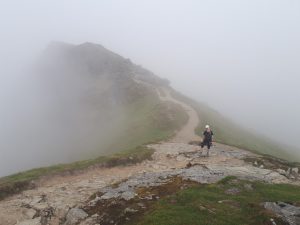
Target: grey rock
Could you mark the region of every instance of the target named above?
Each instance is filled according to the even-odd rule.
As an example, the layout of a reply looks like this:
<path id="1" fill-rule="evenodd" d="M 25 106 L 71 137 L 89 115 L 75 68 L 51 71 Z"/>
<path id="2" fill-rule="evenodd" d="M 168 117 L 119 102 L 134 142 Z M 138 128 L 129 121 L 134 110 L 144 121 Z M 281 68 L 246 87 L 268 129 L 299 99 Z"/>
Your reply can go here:
<path id="1" fill-rule="evenodd" d="M 296 168 L 292 168 L 291 172 L 295 174 L 298 174 L 299 172 L 299 168 L 295 167 Z"/>
<path id="2" fill-rule="evenodd" d="M 121 195 L 121 199 L 122 197 L 123 199 L 129 201 L 127 200 L 133 199 L 136 195 L 137 194 L 133 191 L 125 191 L 127 192 L 123 192 Z"/>
<path id="3" fill-rule="evenodd" d="M 28 220 L 22 221 L 16 224 L 17 225 L 41 225 L 41 218 L 39 217 L 37 218 Z"/>
<path id="4" fill-rule="evenodd" d="M 91 200 L 88 204 L 90 206 L 94 206 L 102 199 L 98 196 L 96 196 L 95 199 Z"/>
<path id="5" fill-rule="evenodd" d="M 79 225 L 95 225 L 96 223 L 96 218 L 91 218 L 93 217 L 89 218 L 88 218 L 82 221 L 81 221 Z"/>
<path id="6" fill-rule="evenodd" d="M 145 209 L 146 207 L 143 203 L 139 203 L 137 204 L 140 208 Z"/>
<path id="7" fill-rule="evenodd" d="M 237 188 L 231 188 L 229 189 L 228 189 L 224 192 L 227 194 L 232 195 L 236 195 L 240 193 L 240 190 Z"/>
<path id="8" fill-rule="evenodd" d="M 39 203 L 44 202 L 43 199 L 44 201 L 44 196 L 36 196 L 31 200 L 30 204 L 33 205 L 35 205 Z"/>
<path id="9" fill-rule="evenodd" d="M 270 221 L 272 224 L 273 225 L 277 225 L 273 218 L 271 218 Z"/>
<path id="10" fill-rule="evenodd" d="M 268 210 L 272 211 L 274 213 L 278 216 L 279 216 L 286 222 L 290 225 L 299 225 L 300 223 L 300 207 L 298 207 L 282 202 L 274 203 L 276 202 L 266 202 L 264 205 L 264 207 Z"/>
<path id="11" fill-rule="evenodd" d="M 96 213 L 97 214 L 94 214 L 90 217 L 92 218 L 96 218 L 100 216 Z"/>
<path id="12" fill-rule="evenodd" d="M 131 208 L 126 208 L 124 211 L 125 214 L 132 214 L 137 212 L 139 211 Z"/>
<path id="13" fill-rule="evenodd" d="M 37 212 L 35 211 L 37 210 L 35 210 L 31 208 L 32 209 L 26 209 L 23 214 L 24 214 L 27 219 L 33 219 Z"/>
<path id="14" fill-rule="evenodd" d="M 276 170 L 279 174 L 283 175 L 286 175 L 286 171 L 282 169 L 278 169 Z"/>
<path id="15" fill-rule="evenodd" d="M 41 211 L 46 209 L 50 206 L 46 203 L 40 202 L 42 203 L 38 203 L 34 205 L 32 205 L 34 209 L 35 208 L 36 210 L 40 210 Z"/>
<path id="16" fill-rule="evenodd" d="M 244 188 L 248 191 L 252 191 L 253 190 L 253 186 L 250 184 L 244 184 Z"/>
<path id="17" fill-rule="evenodd" d="M 84 211 L 81 209 L 77 208 L 73 208 L 71 209 L 70 209 L 66 217 L 66 220 L 65 225 L 74 225 L 88 217 L 88 214 Z"/>
<path id="18" fill-rule="evenodd" d="M 186 161 L 187 160 L 186 157 L 180 155 L 178 156 L 177 156 L 176 160 L 180 162 L 182 161 Z"/>

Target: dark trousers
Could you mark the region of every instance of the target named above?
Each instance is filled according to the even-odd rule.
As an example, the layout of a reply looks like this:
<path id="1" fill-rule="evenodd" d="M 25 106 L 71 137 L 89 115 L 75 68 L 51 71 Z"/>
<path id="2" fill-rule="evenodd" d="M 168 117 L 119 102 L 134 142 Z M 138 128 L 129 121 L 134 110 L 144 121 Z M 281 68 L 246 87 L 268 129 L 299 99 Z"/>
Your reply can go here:
<path id="1" fill-rule="evenodd" d="M 208 146 L 207 147 L 209 150 L 211 146 L 211 141 L 203 140 L 205 141 L 201 142 L 200 146 L 201 146 L 202 149 L 204 146 Z"/>

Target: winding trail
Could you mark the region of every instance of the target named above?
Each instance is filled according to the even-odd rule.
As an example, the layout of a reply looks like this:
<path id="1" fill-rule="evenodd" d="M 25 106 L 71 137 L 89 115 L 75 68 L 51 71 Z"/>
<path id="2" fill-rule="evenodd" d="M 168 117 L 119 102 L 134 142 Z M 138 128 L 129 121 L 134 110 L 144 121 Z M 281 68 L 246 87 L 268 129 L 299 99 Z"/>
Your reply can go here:
<path id="1" fill-rule="evenodd" d="M 196 136 L 194 131 L 199 121 L 198 115 L 194 109 L 186 104 L 175 99 L 171 96 L 168 90 L 163 89 L 158 93 L 162 101 L 171 101 L 182 106 L 187 113 L 189 117 L 187 124 L 169 141 L 151 145 L 148 146 L 156 150 L 151 161 L 146 160 L 136 165 L 110 168 L 96 168 L 87 170 L 85 173 L 65 176 L 56 176 L 39 181 L 38 187 L 33 190 L 28 190 L 8 198 L 0 202 L 0 224 L 3 225 L 58 225 L 65 217 L 69 209 L 81 206 L 93 194 L 103 188 L 125 180 L 135 179 L 135 184 L 143 183 L 145 178 L 151 175 L 154 180 L 162 174 L 167 177 L 173 175 L 188 176 L 189 179 L 204 183 L 214 182 L 228 175 L 235 175 L 241 177 L 261 180 L 272 183 L 293 183 L 289 179 L 275 171 L 257 167 L 242 160 L 247 157 L 260 157 L 247 151 L 228 146 L 218 144 L 211 150 L 211 157 L 204 157 L 201 152 L 198 146 L 189 145 L 187 142 L 201 138 Z M 43 212 L 48 212 L 50 208 L 52 213 L 49 221 L 43 223 Z M 189 169 L 185 169 L 188 162 L 198 165 Z M 85 225 L 90 223 L 85 222 L 80 224 Z"/>
<path id="2" fill-rule="evenodd" d="M 185 110 L 188 115 L 189 118 L 187 123 L 186 124 L 181 130 L 177 132 L 174 138 L 170 140 L 171 142 L 178 143 L 188 143 L 192 140 L 198 140 L 199 138 L 200 137 L 195 135 L 195 130 L 199 123 L 199 118 L 197 112 L 190 106 L 183 102 L 179 101 L 172 97 L 169 90 L 165 89 L 161 89 L 161 91 L 158 91 L 159 96 L 162 101 L 170 101 L 175 103 L 179 105 Z M 164 94 L 161 93 L 163 92 Z"/>

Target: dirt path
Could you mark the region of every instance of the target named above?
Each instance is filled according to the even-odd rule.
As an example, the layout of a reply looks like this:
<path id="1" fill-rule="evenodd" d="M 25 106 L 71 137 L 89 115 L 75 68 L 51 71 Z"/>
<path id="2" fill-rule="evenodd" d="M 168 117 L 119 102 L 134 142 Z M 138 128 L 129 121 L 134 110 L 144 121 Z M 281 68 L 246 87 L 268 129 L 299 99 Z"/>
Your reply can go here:
<path id="1" fill-rule="evenodd" d="M 171 141 L 148 146 L 156 150 L 151 161 L 146 161 L 132 166 L 118 167 L 106 169 L 102 168 L 92 169 L 83 174 L 62 177 L 58 176 L 40 182 L 39 187 L 33 190 L 24 191 L 22 194 L 18 194 L 0 202 L 0 225 L 48 225 L 59 225 L 71 208 L 78 207 L 84 204 L 91 195 L 107 186 L 124 181 L 124 187 L 126 187 L 126 182 L 132 181 L 127 188 L 131 190 L 135 187 L 142 185 L 149 184 L 149 180 L 154 183 L 162 177 L 177 175 L 199 182 L 204 183 L 214 182 L 228 175 L 234 175 L 242 177 L 249 177 L 274 183 L 291 183 L 291 181 L 277 172 L 255 166 L 244 161 L 243 159 L 249 157 L 259 157 L 252 153 L 239 149 L 227 146 L 217 144 L 211 151 L 211 158 L 204 157 L 205 153 L 200 151 L 199 147 L 187 144 L 191 140 L 196 140 L 200 138 L 194 134 L 194 130 L 199 121 L 197 114 L 194 109 L 182 102 L 176 100 L 172 98 L 168 91 L 164 90 L 165 94 L 159 96 L 165 101 L 172 101 L 180 105 L 187 111 L 189 118 L 187 123 L 176 135 Z M 116 194 L 133 193 L 128 191 L 118 192 L 108 189 L 112 192 L 107 192 L 107 196 L 116 196 Z M 188 169 L 186 166 L 189 162 L 197 166 Z M 82 225 L 96 224 L 85 221 Z"/>
<path id="2" fill-rule="evenodd" d="M 170 101 L 180 105 L 186 112 L 187 113 L 189 118 L 187 124 L 179 131 L 177 133 L 173 139 L 172 138 L 171 142 L 180 143 L 188 143 L 192 140 L 199 140 L 200 136 L 195 135 L 195 130 L 199 123 L 199 118 L 197 112 L 190 106 L 184 103 L 173 98 L 170 93 L 167 89 L 161 89 L 160 93 L 158 91 L 161 100 L 164 101 Z M 163 94 L 161 93 L 162 90 Z"/>

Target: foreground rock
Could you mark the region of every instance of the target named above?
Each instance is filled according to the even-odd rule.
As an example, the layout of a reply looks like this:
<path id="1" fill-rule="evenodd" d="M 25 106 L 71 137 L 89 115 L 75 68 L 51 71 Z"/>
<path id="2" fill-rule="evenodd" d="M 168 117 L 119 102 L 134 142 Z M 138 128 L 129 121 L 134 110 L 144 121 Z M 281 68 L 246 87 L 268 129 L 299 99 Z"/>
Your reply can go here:
<path id="1" fill-rule="evenodd" d="M 300 207 L 293 206 L 293 205 L 282 202 L 274 203 L 276 202 L 266 202 L 264 205 L 264 207 L 268 210 L 272 211 L 274 213 L 278 216 L 279 216 L 290 225 L 299 225 L 300 223 Z"/>
<path id="2" fill-rule="evenodd" d="M 88 217 L 88 214 L 84 211 L 81 209 L 77 208 L 73 208 L 72 210 L 71 208 L 66 217 L 66 223 L 65 221 L 64 225 L 73 225 L 77 224 L 81 221 Z"/>

